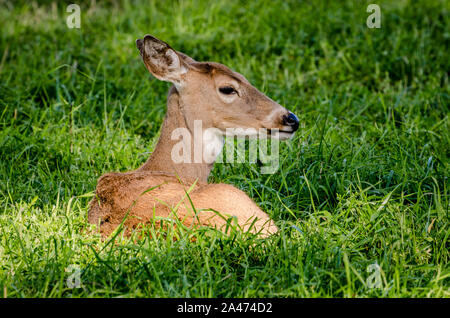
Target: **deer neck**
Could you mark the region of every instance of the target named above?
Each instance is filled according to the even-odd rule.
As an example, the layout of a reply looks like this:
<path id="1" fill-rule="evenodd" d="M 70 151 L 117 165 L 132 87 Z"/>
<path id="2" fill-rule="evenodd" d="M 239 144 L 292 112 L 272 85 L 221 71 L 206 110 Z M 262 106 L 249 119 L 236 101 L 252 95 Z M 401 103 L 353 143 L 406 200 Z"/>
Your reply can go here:
<path id="1" fill-rule="evenodd" d="M 209 143 L 213 143 L 216 150 L 208 154 L 207 149 L 203 156 L 203 149 L 199 150 L 202 152 L 200 161 L 198 155 L 198 144 L 194 145 L 195 134 L 201 133 L 194 128 L 194 123 L 187 120 L 183 110 L 184 110 L 179 94 L 174 86 L 169 91 L 167 106 L 167 112 L 163 123 L 159 140 L 151 156 L 140 169 L 146 171 L 161 171 L 175 174 L 182 179 L 189 180 L 197 180 L 207 182 L 208 177 L 214 165 L 214 161 L 218 154 L 217 148 L 223 146 L 223 141 L 222 136 L 208 136 Z M 185 145 L 190 151 L 190 158 L 176 164 L 173 159 L 173 148 L 178 146 L 178 150 L 181 140 L 176 138 L 172 141 L 172 136 L 175 130 L 180 131 L 188 132 L 191 137 L 186 139 Z M 209 145 L 202 142 L 203 147 L 208 147 Z M 204 131 L 201 131 L 203 140 Z M 194 156 L 197 149 L 197 157 Z"/>

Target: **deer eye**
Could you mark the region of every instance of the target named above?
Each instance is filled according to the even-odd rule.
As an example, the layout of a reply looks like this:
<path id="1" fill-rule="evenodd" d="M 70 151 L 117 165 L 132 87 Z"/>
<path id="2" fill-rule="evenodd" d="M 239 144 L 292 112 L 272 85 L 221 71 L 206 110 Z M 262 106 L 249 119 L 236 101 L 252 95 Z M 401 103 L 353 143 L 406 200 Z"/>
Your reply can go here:
<path id="1" fill-rule="evenodd" d="M 236 94 L 237 92 L 233 87 L 229 86 L 223 86 L 225 87 L 220 87 L 219 90 L 221 93 L 227 95 Z"/>

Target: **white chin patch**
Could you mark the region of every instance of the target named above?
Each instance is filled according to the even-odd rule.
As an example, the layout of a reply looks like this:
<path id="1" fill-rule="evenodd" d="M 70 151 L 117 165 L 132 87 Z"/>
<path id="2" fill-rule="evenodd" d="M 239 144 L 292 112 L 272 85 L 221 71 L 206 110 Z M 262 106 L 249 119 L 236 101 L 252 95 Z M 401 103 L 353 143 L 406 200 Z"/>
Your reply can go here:
<path id="1" fill-rule="evenodd" d="M 228 137 L 228 136 L 248 138 L 255 138 L 264 139 L 268 138 L 280 140 L 284 140 L 292 138 L 295 134 L 295 132 L 287 132 L 281 131 L 274 129 L 270 131 L 265 128 L 254 129 L 256 128 L 227 128 L 224 135 Z"/>
<path id="2" fill-rule="evenodd" d="M 296 134 L 293 132 L 278 132 L 270 135 L 272 139 L 276 139 L 283 140 L 292 139 L 292 137 Z"/>

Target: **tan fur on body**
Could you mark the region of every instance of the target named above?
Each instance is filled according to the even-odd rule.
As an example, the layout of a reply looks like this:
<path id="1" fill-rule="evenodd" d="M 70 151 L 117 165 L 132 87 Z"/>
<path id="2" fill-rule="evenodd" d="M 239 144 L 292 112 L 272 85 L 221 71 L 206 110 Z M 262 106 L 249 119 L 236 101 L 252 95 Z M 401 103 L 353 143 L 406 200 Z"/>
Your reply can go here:
<path id="1" fill-rule="evenodd" d="M 226 228 L 226 217 L 234 216 L 242 230 L 248 230 L 252 223 L 251 231 L 268 235 L 277 231 L 275 224 L 244 192 L 228 184 L 207 184 L 207 179 L 214 163 L 203 159 L 200 163 L 194 163 L 194 153 L 189 163 L 173 163 L 171 155 L 172 149 L 179 140 L 171 140 L 172 132 L 178 128 L 184 128 L 193 133 L 194 120 L 202 120 L 203 129 L 215 128 L 224 135 L 227 128 L 281 129 L 280 138 L 291 137 L 297 128 L 286 124 L 285 118 L 289 112 L 253 87 L 243 76 L 220 64 L 211 62 L 199 63 L 182 53 L 175 51 L 168 44 L 148 35 L 142 40 L 137 40 L 137 45 L 147 68 L 156 78 L 174 83 L 169 92 L 166 115 L 157 146 L 147 162 L 135 171 L 123 173 L 108 173 L 99 178 L 96 190 L 96 197 L 91 201 L 88 219 L 90 223 L 98 224 L 103 235 L 108 235 L 118 227 L 125 218 L 126 233 L 142 224 L 152 221 L 159 225 L 158 217 L 167 218 L 177 218 L 188 226 L 195 224 L 215 227 L 221 230 Z M 221 92 L 222 87 L 232 87 L 235 91 L 230 94 Z M 191 139 L 191 149 L 194 149 L 194 140 Z M 225 218 L 218 215 L 215 211 L 220 212 Z M 216 144 L 222 136 L 217 136 Z M 218 154 L 212 152 L 213 159 Z"/>

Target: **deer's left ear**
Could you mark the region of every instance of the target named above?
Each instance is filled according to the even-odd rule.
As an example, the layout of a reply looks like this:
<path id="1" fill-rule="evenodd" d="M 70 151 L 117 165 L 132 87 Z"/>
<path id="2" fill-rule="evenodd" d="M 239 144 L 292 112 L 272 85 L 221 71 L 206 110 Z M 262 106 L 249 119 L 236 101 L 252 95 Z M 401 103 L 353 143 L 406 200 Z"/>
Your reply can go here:
<path id="1" fill-rule="evenodd" d="M 187 72 L 187 65 L 179 55 L 166 43 L 150 35 L 146 35 L 143 40 L 141 39 L 136 40 L 136 45 L 139 50 L 145 64 L 150 73 L 160 80 L 171 82 L 178 86 L 182 85 L 182 75 Z"/>

